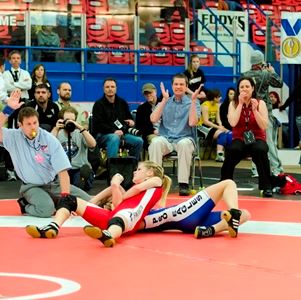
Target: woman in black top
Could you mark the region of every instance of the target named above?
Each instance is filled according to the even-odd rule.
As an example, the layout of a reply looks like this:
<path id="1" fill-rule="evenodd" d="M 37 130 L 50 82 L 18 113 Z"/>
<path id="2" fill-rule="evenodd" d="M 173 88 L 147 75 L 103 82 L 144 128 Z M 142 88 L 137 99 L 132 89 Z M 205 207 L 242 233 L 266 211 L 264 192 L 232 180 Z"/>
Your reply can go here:
<path id="1" fill-rule="evenodd" d="M 230 125 L 227 117 L 228 113 L 228 109 L 230 102 L 234 99 L 235 93 L 235 88 L 231 87 L 227 90 L 226 96 L 221 105 L 220 106 L 220 118 L 223 126 L 229 130 L 232 131 L 232 129 L 231 125 Z"/>
<path id="2" fill-rule="evenodd" d="M 200 84 L 204 84 L 206 81 L 204 73 L 200 68 L 200 59 L 198 55 L 194 54 L 190 56 L 190 59 L 189 64 L 187 70 L 184 71 L 184 73 L 188 79 L 188 83 L 187 94 L 190 95 L 196 90 L 199 88 Z M 206 94 L 204 88 L 202 87 L 199 94 L 198 98 L 200 99 L 206 97 Z"/>
<path id="3" fill-rule="evenodd" d="M 34 99 L 34 94 L 36 86 L 40 85 L 41 84 L 46 84 L 48 87 L 51 94 L 49 100 L 53 100 L 51 84 L 47 78 L 45 68 L 43 64 L 36 64 L 34 68 L 31 75 L 32 81 L 32 86 L 30 90 L 28 91 L 29 95 L 29 99 L 32 100 Z"/>

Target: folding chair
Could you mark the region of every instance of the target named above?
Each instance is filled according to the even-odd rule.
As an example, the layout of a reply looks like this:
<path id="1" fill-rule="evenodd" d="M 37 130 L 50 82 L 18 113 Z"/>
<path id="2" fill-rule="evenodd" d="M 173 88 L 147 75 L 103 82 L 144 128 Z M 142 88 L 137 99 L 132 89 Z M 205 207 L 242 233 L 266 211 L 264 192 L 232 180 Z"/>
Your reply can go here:
<path id="1" fill-rule="evenodd" d="M 191 185 L 192 189 L 195 189 L 196 169 L 196 166 L 198 171 L 199 179 L 199 188 L 203 188 L 202 169 L 201 165 L 200 150 L 200 146 L 199 139 L 197 136 L 196 126 L 193 130 L 195 141 L 196 146 L 192 157 L 191 170 Z M 177 153 L 176 151 L 172 151 L 172 152 L 168 154 L 163 157 L 163 163 L 162 161 L 163 167 L 165 162 L 172 162 L 172 168 L 173 174 L 176 174 L 175 170 L 178 159 Z"/>
<path id="2" fill-rule="evenodd" d="M 210 159 L 214 159 L 213 155 L 214 155 L 216 148 L 216 140 L 215 138 L 214 140 L 212 135 L 209 135 L 210 128 L 204 127 L 206 126 L 198 126 L 197 128 L 197 132 L 199 139 L 200 148 L 200 153 L 201 159 L 205 160 Z"/>

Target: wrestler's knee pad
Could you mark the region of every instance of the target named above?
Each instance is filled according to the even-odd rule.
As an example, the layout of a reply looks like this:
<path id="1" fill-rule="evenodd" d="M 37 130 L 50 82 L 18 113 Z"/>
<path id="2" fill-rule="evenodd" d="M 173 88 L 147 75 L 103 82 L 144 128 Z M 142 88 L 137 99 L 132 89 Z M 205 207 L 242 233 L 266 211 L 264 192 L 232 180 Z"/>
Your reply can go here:
<path id="1" fill-rule="evenodd" d="M 66 195 L 68 196 L 61 197 L 58 202 L 56 206 L 56 209 L 59 210 L 60 208 L 64 208 L 68 210 L 71 214 L 71 212 L 75 212 L 77 208 L 77 199 L 76 197 L 71 195 Z"/>
<path id="2" fill-rule="evenodd" d="M 121 227 L 122 231 L 123 232 L 125 228 L 125 224 L 123 220 L 119 217 L 114 217 L 109 221 L 108 226 L 110 227 L 111 225 L 115 225 Z"/>

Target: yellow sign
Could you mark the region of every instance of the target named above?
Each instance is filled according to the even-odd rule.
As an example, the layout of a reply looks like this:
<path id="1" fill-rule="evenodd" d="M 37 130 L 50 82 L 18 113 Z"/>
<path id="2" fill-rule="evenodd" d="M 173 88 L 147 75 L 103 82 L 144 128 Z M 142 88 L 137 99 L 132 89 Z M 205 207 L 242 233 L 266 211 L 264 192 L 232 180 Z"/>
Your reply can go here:
<path id="1" fill-rule="evenodd" d="M 293 58 L 297 57 L 300 53 L 301 47 L 300 43 L 298 39 L 294 37 L 289 37 L 285 39 L 282 44 L 282 54 L 288 58 Z"/>

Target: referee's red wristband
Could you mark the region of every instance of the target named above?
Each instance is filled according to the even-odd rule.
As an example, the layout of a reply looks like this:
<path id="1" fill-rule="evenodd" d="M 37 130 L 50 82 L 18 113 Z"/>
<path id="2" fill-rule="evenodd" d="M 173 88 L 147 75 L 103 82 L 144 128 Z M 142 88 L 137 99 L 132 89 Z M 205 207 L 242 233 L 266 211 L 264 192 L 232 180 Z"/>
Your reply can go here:
<path id="1" fill-rule="evenodd" d="M 70 195 L 70 193 L 64 192 L 63 191 L 60 195 L 62 196 L 60 197 L 65 197 Z"/>

